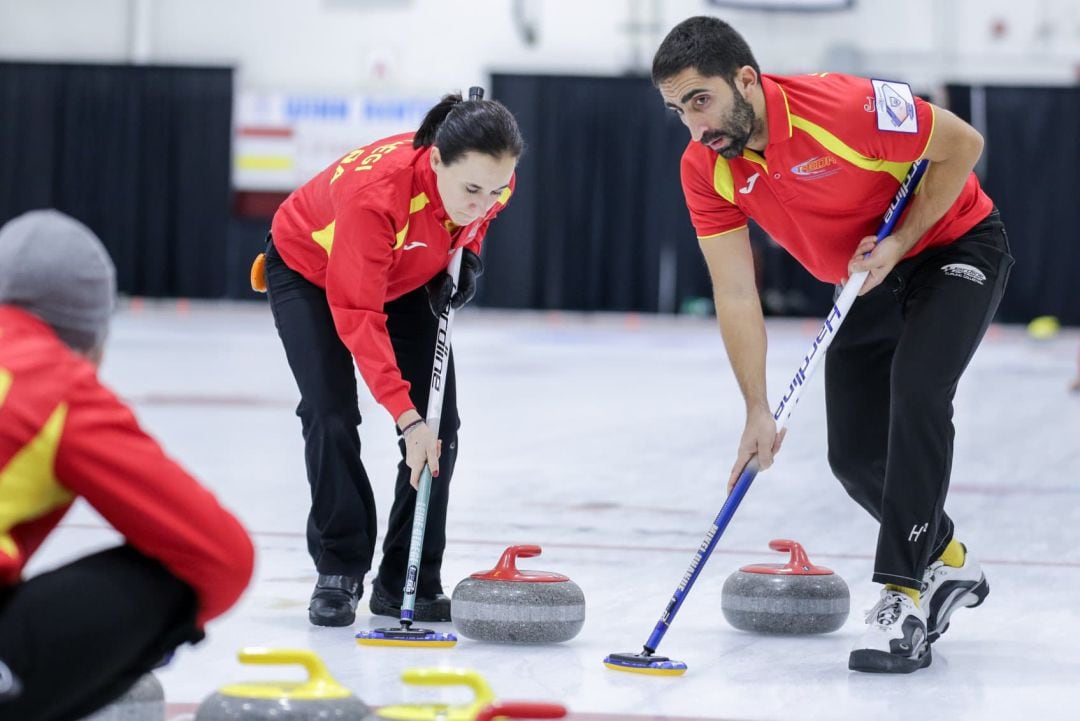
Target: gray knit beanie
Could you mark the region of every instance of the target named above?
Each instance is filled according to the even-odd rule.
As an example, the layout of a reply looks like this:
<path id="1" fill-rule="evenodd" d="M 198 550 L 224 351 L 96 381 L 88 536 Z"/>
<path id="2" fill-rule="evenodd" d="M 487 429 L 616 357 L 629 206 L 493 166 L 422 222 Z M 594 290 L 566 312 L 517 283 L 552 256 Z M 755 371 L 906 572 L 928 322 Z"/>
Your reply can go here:
<path id="1" fill-rule="evenodd" d="M 104 342 L 115 299 L 115 268 L 106 250 L 94 233 L 81 223 L 55 210 L 36 210 L 21 215 L 0 228 L 0 304 L 17 305 L 45 320 L 72 349 L 84 353 L 99 349 Z"/>

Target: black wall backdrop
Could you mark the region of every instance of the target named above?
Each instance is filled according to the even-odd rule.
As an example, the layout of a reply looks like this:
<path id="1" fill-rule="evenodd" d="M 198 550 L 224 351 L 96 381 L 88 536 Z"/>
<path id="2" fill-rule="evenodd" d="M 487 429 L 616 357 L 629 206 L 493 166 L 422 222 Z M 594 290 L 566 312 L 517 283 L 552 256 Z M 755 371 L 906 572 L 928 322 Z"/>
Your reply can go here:
<path id="1" fill-rule="evenodd" d="M 967 121 L 983 125 L 986 143 L 983 186 L 1002 212 L 1016 263 L 998 316 L 999 320 L 1026 321 L 1041 315 L 1054 315 L 1066 324 L 1080 324 L 1080 128 L 1080 87 L 1036 88 L 948 86 L 949 107 Z"/>
<path id="2" fill-rule="evenodd" d="M 233 81 L 232 69 L 224 68 L 46 64 L 0 62 L 0 224 L 27 210 L 52 206 L 86 223 L 100 236 L 115 260 L 121 292 L 150 296 L 222 297 L 226 292 L 226 232 L 229 219 Z"/>
<path id="3" fill-rule="evenodd" d="M 643 79 L 494 75 L 491 95 L 507 105 L 518 119 L 528 147 L 519 168 L 515 198 L 490 229 L 484 252 L 489 269 L 481 300 L 488 306 L 586 310 L 658 310 L 662 271 L 686 270 L 678 286 L 691 286 L 700 294 L 708 294 L 708 282 L 694 261 L 694 237 L 679 186 L 678 157 L 686 141 L 685 130 L 675 118 L 668 119 L 655 90 Z"/>

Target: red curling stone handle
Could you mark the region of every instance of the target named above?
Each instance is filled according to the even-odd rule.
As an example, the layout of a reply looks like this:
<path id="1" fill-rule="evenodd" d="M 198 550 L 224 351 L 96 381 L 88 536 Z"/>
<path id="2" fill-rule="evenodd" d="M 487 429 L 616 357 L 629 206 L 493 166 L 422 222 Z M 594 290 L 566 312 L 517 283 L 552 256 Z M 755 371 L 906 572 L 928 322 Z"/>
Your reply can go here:
<path id="1" fill-rule="evenodd" d="M 789 552 L 790 556 L 786 564 L 755 564 L 742 567 L 741 571 L 749 573 L 757 573 L 779 575 L 832 575 L 833 571 L 825 567 L 815 565 L 810 561 L 806 552 L 802 545 L 795 541 L 786 539 L 775 539 L 769 542 L 769 547 L 773 550 L 781 552 Z"/>
<path id="2" fill-rule="evenodd" d="M 491 721 L 498 717 L 529 719 L 550 719 L 565 718 L 567 710 L 564 706 L 557 704 L 507 701 L 490 705 L 484 708 L 476 717 L 476 721 Z"/>
<path id="3" fill-rule="evenodd" d="M 517 568 L 516 562 L 518 558 L 531 558 L 541 555 L 542 549 L 537 545 L 515 545 L 506 548 L 495 567 L 488 571 L 472 574 L 471 578 L 480 580 L 493 581 L 538 582 L 565 582 L 570 580 L 565 576 L 560 574 L 540 571 L 522 571 Z"/>

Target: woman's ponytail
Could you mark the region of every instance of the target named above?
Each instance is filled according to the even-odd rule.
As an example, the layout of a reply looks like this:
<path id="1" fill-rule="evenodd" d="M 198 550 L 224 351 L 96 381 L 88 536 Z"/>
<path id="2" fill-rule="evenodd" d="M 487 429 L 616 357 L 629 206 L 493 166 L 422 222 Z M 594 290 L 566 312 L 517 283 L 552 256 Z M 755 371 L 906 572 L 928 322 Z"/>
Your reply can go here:
<path id="1" fill-rule="evenodd" d="M 414 148 L 428 147 L 434 144 L 437 130 L 454 108 L 464 101 L 460 93 L 446 94 L 437 104 L 428 111 L 414 137 L 413 144 Z"/>

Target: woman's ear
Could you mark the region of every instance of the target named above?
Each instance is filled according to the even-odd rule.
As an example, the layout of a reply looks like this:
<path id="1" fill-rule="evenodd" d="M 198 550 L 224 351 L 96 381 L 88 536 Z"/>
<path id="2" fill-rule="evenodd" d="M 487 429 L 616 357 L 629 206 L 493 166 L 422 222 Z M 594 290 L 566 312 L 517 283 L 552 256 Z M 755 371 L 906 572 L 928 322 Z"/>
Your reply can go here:
<path id="1" fill-rule="evenodd" d="M 441 164 L 441 154 L 437 146 L 432 146 L 430 156 L 430 160 L 431 166 L 433 170 L 437 170 Z"/>

